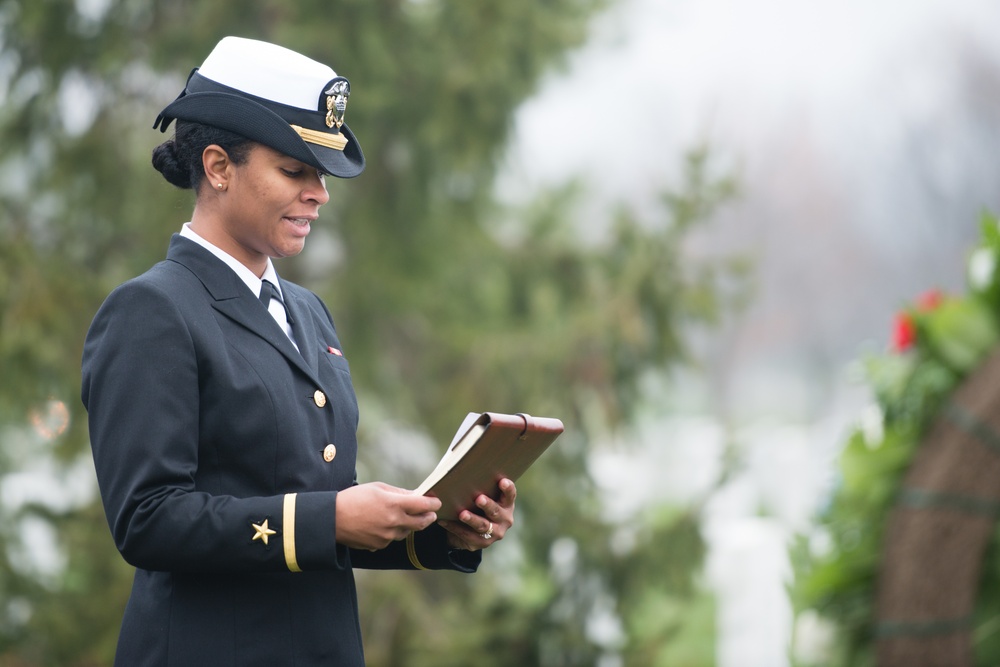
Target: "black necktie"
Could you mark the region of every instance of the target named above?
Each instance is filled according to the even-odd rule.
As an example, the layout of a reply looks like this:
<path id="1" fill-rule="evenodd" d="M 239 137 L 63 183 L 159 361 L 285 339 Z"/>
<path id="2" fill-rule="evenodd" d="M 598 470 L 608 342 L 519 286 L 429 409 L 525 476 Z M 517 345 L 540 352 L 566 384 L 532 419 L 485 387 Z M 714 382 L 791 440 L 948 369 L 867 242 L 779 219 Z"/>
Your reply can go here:
<path id="1" fill-rule="evenodd" d="M 290 314 L 287 310 L 281 297 L 275 286 L 269 280 L 263 280 L 259 297 L 265 308 L 268 309 L 271 300 L 274 299 L 280 303 L 285 311 L 286 318 L 290 324 L 293 321 Z"/>
<path id="2" fill-rule="evenodd" d="M 280 297 L 276 290 L 274 285 L 269 280 L 263 280 L 259 297 L 265 308 L 268 308 L 272 298 L 278 298 L 280 302 Z"/>

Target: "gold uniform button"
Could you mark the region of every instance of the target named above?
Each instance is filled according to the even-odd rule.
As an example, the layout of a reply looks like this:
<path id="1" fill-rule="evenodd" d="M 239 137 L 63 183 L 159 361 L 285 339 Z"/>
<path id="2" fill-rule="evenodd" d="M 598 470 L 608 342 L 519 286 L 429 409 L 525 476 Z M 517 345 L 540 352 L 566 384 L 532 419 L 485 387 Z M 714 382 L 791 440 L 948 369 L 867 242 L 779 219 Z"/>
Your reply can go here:
<path id="1" fill-rule="evenodd" d="M 323 457 L 326 462 L 332 462 L 336 455 L 336 447 L 332 444 L 328 444 L 325 448 L 323 452 Z"/>
<path id="2" fill-rule="evenodd" d="M 313 399 L 315 403 L 318 407 L 323 408 L 327 403 L 327 398 L 325 394 L 320 390 L 316 390 L 313 395 Z"/>

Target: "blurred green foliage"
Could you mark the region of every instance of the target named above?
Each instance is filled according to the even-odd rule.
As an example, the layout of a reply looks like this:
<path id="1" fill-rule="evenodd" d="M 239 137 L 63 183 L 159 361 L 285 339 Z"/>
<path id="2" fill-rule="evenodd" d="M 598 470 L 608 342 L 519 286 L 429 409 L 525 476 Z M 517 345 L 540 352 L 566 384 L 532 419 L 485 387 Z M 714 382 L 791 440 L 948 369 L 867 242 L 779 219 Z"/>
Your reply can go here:
<path id="1" fill-rule="evenodd" d="M 714 177 L 705 150 L 688 155 L 684 179 L 653 216 L 619 208 L 602 243 L 585 242 L 581 229 L 603 222 L 577 215 L 580 185 L 567 185 L 514 212 L 494 200 L 494 181 L 516 109 L 586 36 L 602 0 L 509 0 L 501 4 L 432 0 L 259 1 L 0 0 L 0 443 L 0 486 L 41 465 L 69 487 L 89 453 L 85 414 L 78 398 L 81 345 L 92 315 L 111 288 L 158 262 L 193 205 L 189 193 L 174 191 L 149 167 L 150 150 L 166 137 L 149 129 L 158 111 L 179 92 L 188 73 L 227 33 L 278 42 L 333 65 L 354 87 L 347 119 L 369 158 L 367 172 L 355 180 L 330 182 L 331 199 L 302 256 L 279 264 L 281 274 L 315 290 L 330 304 L 350 361 L 362 407 L 362 467 L 367 479 L 402 473 L 388 465 L 378 424 L 385 419 L 442 444 L 467 411 L 529 412 L 562 417 L 568 432 L 519 484 L 518 527 L 473 578 L 443 573 L 358 573 L 369 664 L 380 665 L 496 664 L 588 665 L 609 657 L 625 665 L 706 665 L 714 659 L 713 601 L 697 584 L 704 548 L 696 508 L 651 508 L 625 527 L 606 517 L 586 453 L 616 429 L 626 428 L 643 402 L 642 379 L 684 361 L 686 326 L 713 322 L 723 307 L 721 282 L 739 271 L 738 264 L 680 262 L 689 232 L 736 192 L 731 179 Z M 0 665 L 109 665 L 132 572 L 114 551 L 98 501 L 67 503 L 10 494 L 0 509 Z M 23 535 L 33 520 L 51 527 L 63 562 L 49 572 L 31 565 Z M 46 434 L 37 423 L 54 404 L 69 407 L 64 430 Z M 613 129 L 594 125 L 604 141 L 613 141 Z M 587 113 L 592 100 L 580 99 L 580 113 Z M 639 539 L 620 539 L 623 527 Z"/>

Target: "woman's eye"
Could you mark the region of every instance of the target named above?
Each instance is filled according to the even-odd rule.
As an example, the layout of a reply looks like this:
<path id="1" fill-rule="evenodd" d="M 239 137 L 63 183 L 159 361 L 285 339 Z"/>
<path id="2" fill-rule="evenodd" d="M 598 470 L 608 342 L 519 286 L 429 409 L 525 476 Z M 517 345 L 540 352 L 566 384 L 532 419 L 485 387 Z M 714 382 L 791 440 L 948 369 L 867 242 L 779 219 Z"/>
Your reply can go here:
<path id="1" fill-rule="evenodd" d="M 302 170 L 286 169 L 282 169 L 282 172 L 287 176 L 292 178 L 296 178 L 302 174 Z"/>

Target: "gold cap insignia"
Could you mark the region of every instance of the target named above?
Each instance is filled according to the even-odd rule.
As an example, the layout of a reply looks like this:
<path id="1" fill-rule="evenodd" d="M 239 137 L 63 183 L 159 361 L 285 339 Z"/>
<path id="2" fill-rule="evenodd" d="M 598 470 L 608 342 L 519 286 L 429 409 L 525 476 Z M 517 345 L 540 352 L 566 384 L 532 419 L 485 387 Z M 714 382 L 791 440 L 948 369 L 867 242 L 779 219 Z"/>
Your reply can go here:
<path id="1" fill-rule="evenodd" d="M 343 124 L 347 101 L 350 95 L 350 83 L 346 78 L 338 77 L 332 81 L 330 87 L 323 92 L 327 95 L 326 102 L 327 115 L 325 120 L 326 124 L 329 128 L 340 128 Z"/>

